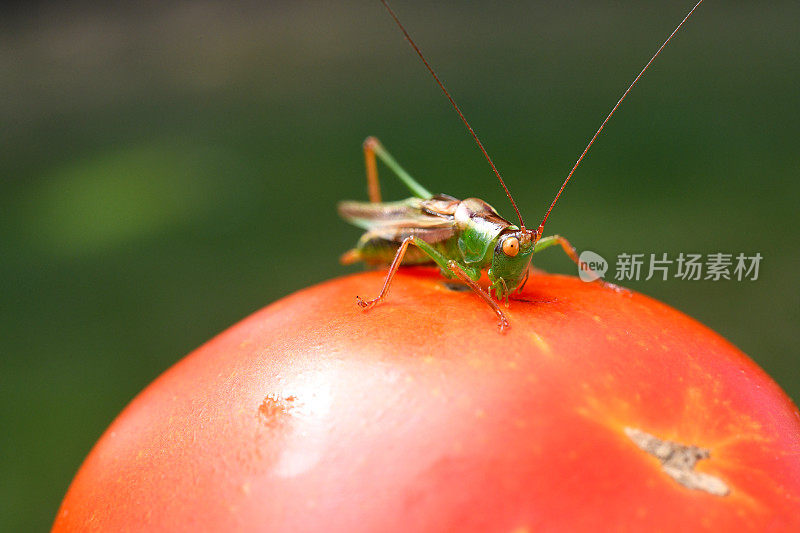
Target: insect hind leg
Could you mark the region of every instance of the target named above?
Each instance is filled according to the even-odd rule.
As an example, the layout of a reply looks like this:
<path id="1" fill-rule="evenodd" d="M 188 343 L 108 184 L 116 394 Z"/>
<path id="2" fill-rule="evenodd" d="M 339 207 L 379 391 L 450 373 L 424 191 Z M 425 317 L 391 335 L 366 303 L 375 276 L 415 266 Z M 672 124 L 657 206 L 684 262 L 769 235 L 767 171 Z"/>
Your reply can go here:
<path id="1" fill-rule="evenodd" d="M 380 186 L 378 178 L 377 165 L 375 157 L 375 146 L 380 144 L 378 140 L 374 137 L 368 137 L 363 143 L 367 181 L 368 194 L 371 202 L 380 204 L 381 200 Z"/>
<path id="2" fill-rule="evenodd" d="M 392 170 L 409 190 L 411 193 L 420 198 L 425 199 L 431 198 L 432 194 L 418 183 L 412 176 L 402 168 L 383 146 L 377 138 L 370 136 L 363 143 L 368 186 L 368 193 L 371 202 L 376 203 L 381 201 L 380 187 L 378 177 L 376 156 L 388 167 Z"/>

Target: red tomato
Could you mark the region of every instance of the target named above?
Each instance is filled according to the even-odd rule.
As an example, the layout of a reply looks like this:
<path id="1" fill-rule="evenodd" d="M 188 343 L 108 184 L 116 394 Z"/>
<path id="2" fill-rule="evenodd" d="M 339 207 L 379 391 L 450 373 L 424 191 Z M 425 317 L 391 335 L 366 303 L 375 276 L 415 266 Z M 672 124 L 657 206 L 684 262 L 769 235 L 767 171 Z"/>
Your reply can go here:
<path id="1" fill-rule="evenodd" d="M 434 270 L 401 270 L 385 302 L 366 313 L 356 306 L 355 295 L 374 296 L 383 281 L 383 271 L 353 275 L 298 292 L 262 310 L 217 336 L 166 372 L 131 403 L 104 434 L 81 467 L 57 515 L 54 531 L 195 530 L 238 531 L 576 531 L 629 530 L 800 531 L 800 414 L 780 388 L 745 355 L 714 332 L 677 311 L 639 294 L 618 292 L 569 277 L 536 274 L 508 311 L 512 329 L 500 335 L 493 312 L 472 293 L 451 290 Z"/>

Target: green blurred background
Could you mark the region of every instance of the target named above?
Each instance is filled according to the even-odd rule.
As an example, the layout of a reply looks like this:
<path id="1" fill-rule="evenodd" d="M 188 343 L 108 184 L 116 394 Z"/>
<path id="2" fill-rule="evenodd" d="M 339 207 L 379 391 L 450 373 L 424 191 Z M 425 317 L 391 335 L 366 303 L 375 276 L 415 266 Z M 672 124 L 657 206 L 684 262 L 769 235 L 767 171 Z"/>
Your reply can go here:
<path id="1" fill-rule="evenodd" d="M 90 4 L 22 3 L 6 8 L 0 23 L 0 221 L 2 304 L 0 378 L 0 531 L 47 529 L 74 473 L 96 439 L 133 396 L 178 359 L 237 320 L 293 291 L 354 270 L 340 266 L 336 258 L 358 238 L 358 231 L 336 218 L 336 200 L 366 198 L 361 141 L 373 134 L 428 188 L 461 197 L 480 196 L 511 217 L 511 209 L 472 140 L 377 0 L 368 2 L 170 2 L 94 7 Z M 756 282 L 643 281 L 626 285 L 671 304 L 709 325 L 754 357 L 796 400 L 800 399 L 798 243 L 798 135 L 800 131 L 800 3 L 709 2 L 702 7 L 632 94 L 588 156 L 550 220 L 549 229 L 611 259 L 619 253 L 759 252 L 765 257 Z M 395 0 L 394 6 L 480 134 L 529 221 L 539 220 L 567 171 L 622 90 L 690 7 L 690 2 L 578 2 L 493 5 L 476 2 L 429 3 Z M 537 257 L 539 267 L 573 274 L 565 256 L 554 252 Z M 385 196 L 400 198 L 406 193 L 384 173 Z"/>

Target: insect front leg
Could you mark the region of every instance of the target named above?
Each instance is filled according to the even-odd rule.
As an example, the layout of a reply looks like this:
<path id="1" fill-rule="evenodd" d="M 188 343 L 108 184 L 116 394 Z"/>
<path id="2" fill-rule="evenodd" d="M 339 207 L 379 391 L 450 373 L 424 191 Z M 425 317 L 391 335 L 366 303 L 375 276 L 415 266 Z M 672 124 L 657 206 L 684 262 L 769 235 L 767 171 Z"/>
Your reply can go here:
<path id="1" fill-rule="evenodd" d="M 531 267 L 530 263 L 526 269 L 524 277 L 522 282 L 516 290 L 517 294 L 521 294 L 529 278 L 532 266 Z"/>
<path id="2" fill-rule="evenodd" d="M 503 333 L 510 325 L 508 318 L 499 307 L 498 303 L 493 300 L 490 294 L 480 287 L 477 282 L 480 277 L 481 273 L 480 269 L 467 267 L 454 260 L 447 258 L 426 242 L 420 239 L 414 239 L 413 243 L 417 246 L 430 257 L 441 267 L 444 273 L 450 272 L 466 284 L 482 299 L 488 304 L 497 315 L 499 320 L 498 326 Z"/>
<path id="3" fill-rule="evenodd" d="M 442 268 L 443 272 L 451 272 L 448 266 L 448 259 L 423 240 L 412 235 L 404 239 L 398 249 L 390 267 L 382 289 L 378 296 L 371 300 L 364 300 L 357 296 L 358 305 L 364 309 L 369 309 L 385 298 L 392 280 L 401 264 L 409 245 L 413 244 L 419 248 L 437 264 Z M 456 275 L 454 271 L 452 275 Z"/>
<path id="4" fill-rule="evenodd" d="M 409 190 L 413 194 L 418 197 L 423 199 L 427 199 L 433 196 L 428 190 L 423 187 L 407 172 L 403 169 L 382 145 L 378 139 L 374 137 L 368 137 L 363 143 L 368 184 L 369 197 L 371 202 L 381 202 L 381 197 L 377 171 L 376 156 L 393 171 Z"/>
<path id="5" fill-rule="evenodd" d="M 534 253 L 538 252 L 555 245 L 560 245 L 563 250 L 574 263 L 582 270 L 592 273 L 596 279 L 593 281 L 597 281 L 604 286 L 607 283 L 602 280 L 601 276 L 588 267 L 584 262 L 580 260 L 575 248 L 567 239 L 559 235 L 550 236 L 541 238 L 534 246 Z"/>
<path id="6" fill-rule="evenodd" d="M 467 267 L 454 260 L 447 258 L 426 242 L 420 239 L 414 239 L 413 243 L 417 246 L 430 257 L 441 267 L 444 273 L 450 272 L 466 284 L 482 299 L 488 304 L 497 315 L 499 320 L 498 326 L 503 333 L 510 325 L 508 318 L 499 307 L 498 303 L 493 300 L 490 294 L 479 286 L 477 281 L 480 277 L 481 273 L 480 269 Z"/>
<path id="7" fill-rule="evenodd" d="M 479 296 L 488 304 L 497 315 L 499 320 L 499 328 L 502 333 L 510 326 L 509 320 L 497 304 L 488 293 L 481 288 L 476 281 L 472 279 L 466 271 L 453 259 L 448 262 L 448 269 L 451 271 L 464 282 Z"/>
<path id="8" fill-rule="evenodd" d="M 393 260 L 381 291 L 377 297 L 371 300 L 364 300 L 357 296 L 358 305 L 367 311 L 384 299 L 391 283 L 400 265 L 409 245 L 413 244 L 419 248 L 435 262 L 443 271 L 457 277 L 466 284 L 492 308 L 499 318 L 499 326 L 501 333 L 510 326 L 508 319 L 494 300 L 475 282 L 480 276 L 480 270 L 468 268 L 453 260 L 448 259 L 424 240 L 411 236 L 403 240 Z"/>
<path id="9" fill-rule="evenodd" d="M 369 300 L 363 300 L 360 296 L 356 296 L 357 303 L 362 309 L 367 310 L 371 308 L 382 301 L 388 292 L 389 287 L 400 265 L 408 247 L 415 239 L 412 235 L 403 240 L 391 264 L 383 286 L 379 294 L 376 298 Z"/>

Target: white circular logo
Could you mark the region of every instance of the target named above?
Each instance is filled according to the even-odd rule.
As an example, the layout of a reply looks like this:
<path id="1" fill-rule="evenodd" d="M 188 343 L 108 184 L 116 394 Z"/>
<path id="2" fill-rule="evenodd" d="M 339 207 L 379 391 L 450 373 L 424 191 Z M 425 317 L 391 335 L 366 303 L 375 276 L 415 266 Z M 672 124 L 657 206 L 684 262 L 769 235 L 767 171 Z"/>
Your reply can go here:
<path id="1" fill-rule="evenodd" d="M 581 280 L 588 282 L 603 278 L 608 270 L 608 263 L 603 257 L 596 253 L 591 251 L 585 250 L 580 254 L 579 259 L 580 263 L 579 268 L 579 276 Z"/>

